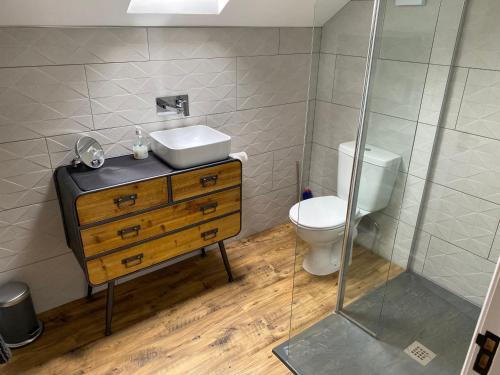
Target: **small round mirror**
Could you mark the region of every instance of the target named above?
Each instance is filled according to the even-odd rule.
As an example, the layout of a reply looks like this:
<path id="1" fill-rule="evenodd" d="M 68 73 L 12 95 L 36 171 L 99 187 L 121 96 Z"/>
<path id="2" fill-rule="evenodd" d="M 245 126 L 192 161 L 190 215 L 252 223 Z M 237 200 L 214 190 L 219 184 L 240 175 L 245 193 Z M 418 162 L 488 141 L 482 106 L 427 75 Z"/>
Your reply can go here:
<path id="1" fill-rule="evenodd" d="M 81 162 L 87 166 L 91 168 L 96 169 L 103 165 L 105 160 L 104 153 L 102 146 L 93 138 L 87 136 L 83 136 L 77 141 L 75 145 L 75 151 L 77 158 L 75 159 L 73 164 L 75 165 Z"/>

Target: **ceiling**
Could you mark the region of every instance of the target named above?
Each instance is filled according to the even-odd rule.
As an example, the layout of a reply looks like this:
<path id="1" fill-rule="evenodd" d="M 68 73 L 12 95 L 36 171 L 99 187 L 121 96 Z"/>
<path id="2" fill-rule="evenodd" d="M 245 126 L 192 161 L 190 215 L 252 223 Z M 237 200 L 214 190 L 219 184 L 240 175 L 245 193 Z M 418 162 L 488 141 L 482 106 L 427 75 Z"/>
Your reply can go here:
<path id="1" fill-rule="evenodd" d="M 2 0 L 0 6 L 0 25 L 5 26 L 279 26 L 290 27 L 311 26 L 315 23 L 320 26 L 345 5 L 350 0 L 231 0 L 220 15 L 163 15 L 141 14 L 126 14 L 129 0 Z M 314 22 L 315 5 L 316 3 L 318 17 Z"/>

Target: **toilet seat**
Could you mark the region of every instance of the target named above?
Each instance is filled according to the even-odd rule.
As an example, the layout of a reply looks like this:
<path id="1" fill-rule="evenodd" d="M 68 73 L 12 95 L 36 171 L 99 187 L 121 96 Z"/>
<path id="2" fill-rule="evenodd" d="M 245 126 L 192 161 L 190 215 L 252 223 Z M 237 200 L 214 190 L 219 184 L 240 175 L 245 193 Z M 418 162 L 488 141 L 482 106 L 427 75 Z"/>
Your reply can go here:
<path id="1" fill-rule="evenodd" d="M 326 230 L 338 228 L 344 226 L 347 212 L 347 201 L 335 196 L 323 196 L 305 200 L 295 204 L 290 210 L 289 215 L 290 220 L 296 225 L 309 230 Z"/>

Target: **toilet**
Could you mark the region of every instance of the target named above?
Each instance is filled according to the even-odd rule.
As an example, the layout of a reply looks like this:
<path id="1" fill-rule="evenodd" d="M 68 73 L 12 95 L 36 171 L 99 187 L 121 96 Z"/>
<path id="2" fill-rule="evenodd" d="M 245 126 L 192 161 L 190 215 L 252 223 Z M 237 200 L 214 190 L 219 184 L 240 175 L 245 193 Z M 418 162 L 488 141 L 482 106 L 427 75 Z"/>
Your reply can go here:
<path id="1" fill-rule="evenodd" d="M 337 181 L 337 196 L 324 196 L 307 199 L 296 204 L 289 210 L 289 218 L 296 227 L 298 236 L 311 246 L 304 258 L 303 267 L 309 273 L 320 276 L 334 273 L 340 269 L 340 257 L 345 226 L 351 177 L 355 150 L 355 141 L 340 144 L 339 151 Z M 401 156 L 374 146 L 366 145 L 365 147 L 358 200 L 356 218 L 354 224 L 354 235 L 358 234 L 356 228 L 361 218 L 371 213 L 384 209 L 389 203 L 401 161 Z"/>

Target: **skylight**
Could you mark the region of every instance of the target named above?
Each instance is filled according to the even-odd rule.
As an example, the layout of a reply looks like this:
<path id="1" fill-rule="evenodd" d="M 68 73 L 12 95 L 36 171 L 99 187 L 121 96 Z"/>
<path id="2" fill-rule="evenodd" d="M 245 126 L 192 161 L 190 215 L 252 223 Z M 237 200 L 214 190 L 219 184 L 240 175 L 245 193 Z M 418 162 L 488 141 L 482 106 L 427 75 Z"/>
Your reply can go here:
<path id="1" fill-rule="evenodd" d="M 164 14 L 220 14 L 230 0 L 130 0 L 130 1 L 127 13 L 141 13 Z"/>

